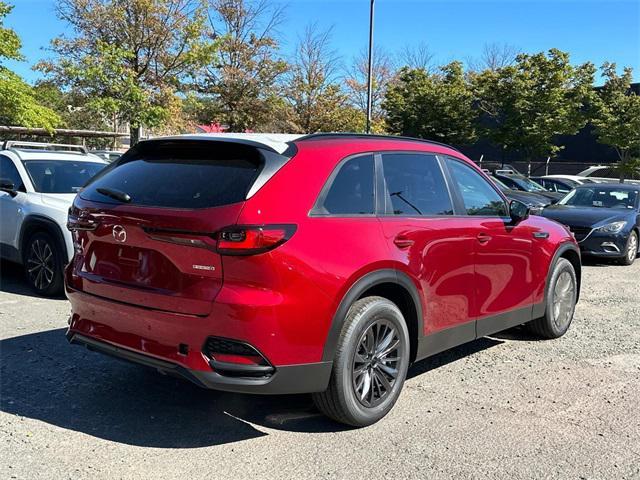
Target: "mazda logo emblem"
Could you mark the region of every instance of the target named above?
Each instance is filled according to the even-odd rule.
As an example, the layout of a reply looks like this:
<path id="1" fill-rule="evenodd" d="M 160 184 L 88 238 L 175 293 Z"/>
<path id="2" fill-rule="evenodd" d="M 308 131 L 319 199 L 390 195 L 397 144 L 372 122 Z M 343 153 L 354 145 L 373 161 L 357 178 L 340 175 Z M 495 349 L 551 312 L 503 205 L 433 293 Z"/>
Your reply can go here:
<path id="1" fill-rule="evenodd" d="M 115 225 L 112 230 L 112 234 L 114 239 L 118 242 L 123 243 L 126 241 L 127 236 L 126 231 L 124 227 L 120 225 Z"/>

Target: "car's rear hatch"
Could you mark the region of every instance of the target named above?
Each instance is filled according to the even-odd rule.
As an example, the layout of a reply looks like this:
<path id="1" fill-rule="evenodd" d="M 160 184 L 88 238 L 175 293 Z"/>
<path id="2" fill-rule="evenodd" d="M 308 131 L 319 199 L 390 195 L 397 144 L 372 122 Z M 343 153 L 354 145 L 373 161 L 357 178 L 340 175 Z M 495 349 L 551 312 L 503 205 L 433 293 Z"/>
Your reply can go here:
<path id="1" fill-rule="evenodd" d="M 78 196 L 70 212 L 69 226 L 73 232 L 76 251 L 71 272 L 70 287 L 104 298 L 148 308 L 191 315 L 205 315 L 209 313 L 216 295 L 222 286 L 223 276 L 221 257 L 216 250 L 216 233 L 222 228 L 236 223 L 247 195 L 265 167 L 265 153 L 260 148 L 238 144 L 208 141 L 152 141 L 135 148 L 91 182 Z"/>

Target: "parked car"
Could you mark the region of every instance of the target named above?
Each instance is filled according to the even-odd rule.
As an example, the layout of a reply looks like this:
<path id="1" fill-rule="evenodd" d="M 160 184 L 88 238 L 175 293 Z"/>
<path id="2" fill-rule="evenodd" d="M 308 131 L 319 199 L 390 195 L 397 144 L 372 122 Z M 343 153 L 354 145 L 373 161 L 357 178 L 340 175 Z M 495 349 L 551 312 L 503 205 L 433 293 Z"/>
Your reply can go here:
<path id="1" fill-rule="evenodd" d="M 101 158 L 110 163 L 114 162 L 122 156 L 122 152 L 115 151 L 109 150 L 92 150 L 91 153 Z"/>
<path id="2" fill-rule="evenodd" d="M 597 180 L 590 178 L 577 175 L 557 174 L 550 175 L 546 175 L 538 178 L 551 179 L 568 180 L 566 181 L 574 182 L 580 185 L 590 183 L 602 183 Z"/>
<path id="3" fill-rule="evenodd" d="M 565 195 L 549 191 L 539 184 L 523 175 L 513 172 L 501 170 L 497 170 L 494 174 L 494 176 L 505 184 L 510 188 L 517 190 L 534 193 L 544 196 L 549 199 L 551 203 L 555 203 Z"/>
<path id="4" fill-rule="evenodd" d="M 597 166 L 592 166 L 582 171 L 578 175 L 602 182 L 619 182 L 620 175 L 618 169 L 614 166 L 599 165 Z M 628 174 L 625 175 L 625 182 L 632 184 L 640 184 L 640 169 L 635 173 L 630 175 Z"/>
<path id="5" fill-rule="evenodd" d="M 626 265 L 631 265 L 635 260 L 639 250 L 640 224 L 640 186 L 610 183 L 611 184 L 595 184 L 579 186 L 556 205 L 546 208 L 543 213 L 544 216 L 558 221 L 568 226 L 575 236 L 584 255 L 616 259 Z"/>
<path id="6" fill-rule="evenodd" d="M 551 204 L 551 201 L 546 197 L 536 193 L 519 190 L 515 190 L 510 188 L 505 184 L 489 173 L 489 177 L 509 200 L 516 200 L 523 203 L 528 206 L 531 214 L 540 215 L 542 211 L 547 205 Z"/>
<path id="7" fill-rule="evenodd" d="M 107 162 L 87 153 L 85 148 L 71 145 L 7 141 L 0 152 L 0 253 L 2 258 L 23 264 L 29 285 L 40 295 L 56 295 L 63 291 L 63 269 L 73 254 L 72 236 L 66 228 L 67 213 L 78 190 L 94 175 L 106 166 Z"/>
<path id="8" fill-rule="evenodd" d="M 545 177 L 528 177 L 537 183 L 542 186 L 549 191 L 559 193 L 565 195 L 575 188 L 579 183 L 572 180 L 566 179 L 553 178 Z"/>
<path id="9" fill-rule="evenodd" d="M 522 323 L 544 338 L 557 338 L 569 329 L 579 291 L 581 269 L 578 245 L 565 227 L 541 217 L 528 216 L 527 206 L 507 199 L 475 165 L 457 150 L 437 143 L 396 137 L 329 134 L 302 136 L 251 134 L 204 134 L 141 141 L 79 193 L 68 216 L 77 249 L 64 279 L 72 310 L 67 337 L 71 343 L 182 376 L 203 387 L 246 393 L 312 393 L 317 408 L 333 419 L 354 426 L 370 425 L 385 416 L 399 397 L 409 364 L 452 347 Z"/>

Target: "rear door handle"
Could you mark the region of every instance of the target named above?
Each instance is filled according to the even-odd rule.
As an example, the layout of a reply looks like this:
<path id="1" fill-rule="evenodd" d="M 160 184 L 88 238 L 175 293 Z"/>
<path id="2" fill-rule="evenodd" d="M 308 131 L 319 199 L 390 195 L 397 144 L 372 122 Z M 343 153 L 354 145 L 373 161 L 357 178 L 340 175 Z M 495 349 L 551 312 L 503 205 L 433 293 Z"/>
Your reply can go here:
<path id="1" fill-rule="evenodd" d="M 399 236 L 397 236 L 394 240 L 394 244 L 399 248 L 401 249 L 408 248 L 414 245 L 414 241 L 405 237 Z"/>
<path id="2" fill-rule="evenodd" d="M 490 241 L 492 237 L 489 235 L 485 233 L 479 233 L 477 236 L 478 243 L 485 244 Z"/>

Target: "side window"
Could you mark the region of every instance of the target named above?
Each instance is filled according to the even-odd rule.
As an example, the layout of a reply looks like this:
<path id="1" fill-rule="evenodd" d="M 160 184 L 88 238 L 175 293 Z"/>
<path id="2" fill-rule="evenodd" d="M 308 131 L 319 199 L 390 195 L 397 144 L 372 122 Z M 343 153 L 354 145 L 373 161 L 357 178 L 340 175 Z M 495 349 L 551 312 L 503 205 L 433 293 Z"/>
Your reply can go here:
<path id="1" fill-rule="evenodd" d="M 374 160 L 373 155 L 364 155 L 353 158 L 342 164 L 337 174 L 333 179 L 323 203 L 323 213 L 342 215 L 373 214 L 375 210 L 374 195 Z"/>
<path id="2" fill-rule="evenodd" d="M 443 174 L 438 163 L 437 158 L 433 155 L 413 153 L 382 154 L 382 162 L 386 187 L 385 202 L 385 210 L 387 214 L 410 216 L 423 215 L 453 215 L 452 203 Z"/>
<path id="3" fill-rule="evenodd" d="M 558 192 L 559 193 L 568 193 L 572 189 L 571 187 L 566 185 L 559 182 L 554 182 L 554 191 Z"/>
<path id="4" fill-rule="evenodd" d="M 19 191 L 25 191 L 24 185 L 19 173 L 17 169 L 10 158 L 0 154 L 0 178 L 5 178 L 11 180 L 14 184 L 15 189 Z"/>
<path id="5" fill-rule="evenodd" d="M 487 216 L 507 216 L 507 210 L 505 202 L 492 186 L 476 171 L 471 167 L 459 161 L 447 158 L 447 163 L 452 176 L 460 191 L 465 208 L 468 215 Z"/>

